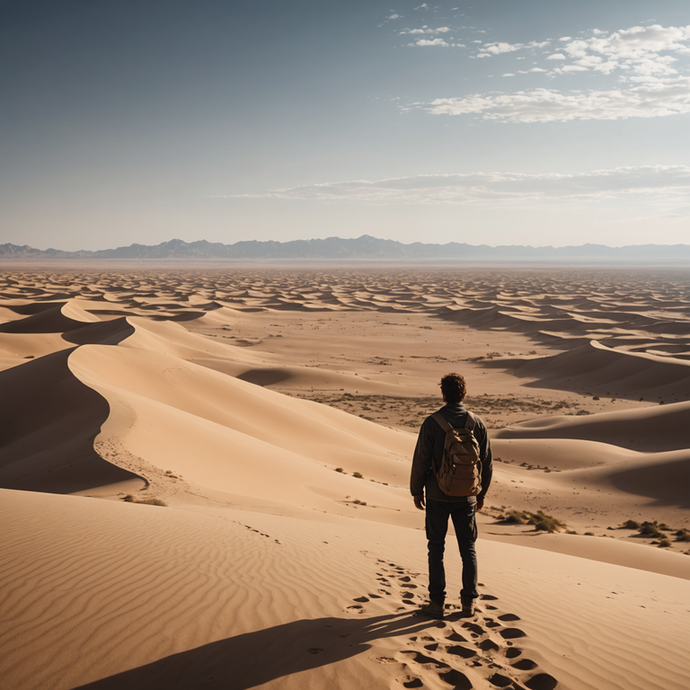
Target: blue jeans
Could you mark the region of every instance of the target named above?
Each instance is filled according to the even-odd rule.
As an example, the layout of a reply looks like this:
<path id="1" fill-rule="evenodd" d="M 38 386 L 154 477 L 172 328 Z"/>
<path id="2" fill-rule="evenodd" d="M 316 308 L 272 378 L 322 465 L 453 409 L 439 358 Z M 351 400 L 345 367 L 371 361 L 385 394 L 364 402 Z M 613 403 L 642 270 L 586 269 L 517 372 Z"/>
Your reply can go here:
<path id="1" fill-rule="evenodd" d="M 463 565 L 461 599 L 462 603 L 469 603 L 478 597 L 477 586 L 477 562 L 475 544 L 477 537 L 477 529 L 475 516 L 476 502 L 472 497 L 471 501 L 446 502 L 426 499 L 426 533 L 428 541 L 429 585 L 429 597 L 433 602 L 443 603 L 446 595 L 446 579 L 443 558 L 449 517 L 452 519 Z"/>

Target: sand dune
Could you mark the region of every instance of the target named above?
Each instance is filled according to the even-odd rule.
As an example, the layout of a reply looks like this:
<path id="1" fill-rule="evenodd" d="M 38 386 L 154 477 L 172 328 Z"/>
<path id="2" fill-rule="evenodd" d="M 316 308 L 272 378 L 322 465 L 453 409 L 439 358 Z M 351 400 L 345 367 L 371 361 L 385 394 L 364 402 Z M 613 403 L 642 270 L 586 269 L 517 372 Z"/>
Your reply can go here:
<path id="1" fill-rule="evenodd" d="M 670 398 L 674 400 L 687 399 L 690 394 L 690 362 L 674 358 L 612 349 L 592 340 L 586 345 L 540 360 L 519 362 L 513 367 L 514 374 L 536 378 L 540 386 L 562 387 L 567 385 L 608 395 L 632 397 L 640 395 L 659 399 Z"/>
<path id="2" fill-rule="evenodd" d="M 690 631 L 690 561 L 687 543 L 675 539 L 663 550 L 621 523 L 629 519 L 667 522 L 666 533 L 690 527 L 689 365 L 690 307 L 684 275 L 669 272 L 541 271 L 324 270 L 146 271 L 15 271 L 0 278 L 0 518 L 3 532 L 0 582 L 0 688 L 252 688 L 446 688 L 685 688 L 690 670 L 686 649 Z M 466 622 L 452 606 L 443 624 L 410 615 L 426 597 L 426 550 L 422 514 L 413 508 L 408 493 L 409 462 L 420 421 L 441 404 L 436 381 L 451 369 L 466 373 L 470 405 L 484 416 L 494 440 L 495 480 L 481 522 L 479 615 Z M 551 513 L 578 534 L 545 534 L 498 519 L 507 508 Z M 459 588 L 459 556 L 448 548 L 448 571 L 453 593 Z M 166 507 L 125 501 L 155 500 Z"/>
<path id="3" fill-rule="evenodd" d="M 67 350 L 46 356 L 0 373 L 0 416 L 3 420 L 2 451 L 0 458 L 0 482 L 3 487 L 64 493 L 70 493 L 110 485 L 112 491 L 124 488 L 138 488 L 142 483 L 132 474 L 103 460 L 93 449 L 94 440 L 110 411 L 107 401 L 76 378 L 70 369 L 69 360 L 71 352 Z"/>

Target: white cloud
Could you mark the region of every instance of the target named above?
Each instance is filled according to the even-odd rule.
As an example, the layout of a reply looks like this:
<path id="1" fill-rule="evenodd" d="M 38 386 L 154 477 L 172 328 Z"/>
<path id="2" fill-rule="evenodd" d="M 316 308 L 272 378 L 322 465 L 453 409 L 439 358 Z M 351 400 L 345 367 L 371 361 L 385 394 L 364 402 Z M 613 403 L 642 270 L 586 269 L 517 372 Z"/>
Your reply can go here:
<path id="1" fill-rule="evenodd" d="M 436 46 L 449 47 L 449 44 L 441 38 L 431 39 L 433 40 L 425 39 L 420 39 L 413 43 L 407 45 L 411 46 Z"/>
<path id="2" fill-rule="evenodd" d="M 565 50 L 576 63 L 586 66 L 585 61 L 591 65 L 596 57 L 599 62 L 592 69 L 608 73 L 616 69 L 620 69 L 643 75 L 674 75 L 679 72 L 671 65 L 678 60 L 672 53 L 680 55 L 690 55 L 690 26 L 680 27 L 655 25 L 646 27 L 639 26 L 617 31 L 609 35 L 595 29 L 593 38 L 572 40 L 566 44 Z"/>
<path id="3" fill-rule="evenodd" d="M 573 39 L 569 36 L 565 36 L 558 39 L 560 41 L 569 41 Z"/>
<path id="4" fill-rule="evenodd" d="M 480 49 L 479 57 L 486 57 L 514 52 L 527 49 L 531 49 L 542 48 L 549 45 L 550 41 L 539 42 L 533 41 L 525 44 L 521 43 L 512 44 L 504 42 L 496 42 L 484 43 Z"/>
<path id="5" fill-rule="evenodd" d="M 686 201 L 690 188 L 690 166 L 639 166 L 570 174 L 530 174 L 505 172 L 426 175 L 370 181 L 364 180 L 308 185 L 253 195 L 241 195 L 231 198 L 273 198 L 306 200 L 424 204 L 448 203 L 477 206 L 501 204 L 514 206 L 542 202 L 550 203 L 571 200 L 595 202 L 606 200 L 629 200 L 644 202 L 673 202 Z"/>
<path id="6" fill-rule="evenodd" d="M 481 114 L 483 119 L 510 122 L 538 122 L 582 120 L 596 119 L 601 120 L 611 120 L 635 117 L 660 117 L 690 112 L 690 78 L 685 77 L 671 80 L 659 80 L 647 82 L 631 88 L 596 91 L 563 92 L 544 88 L 505 94 L 489 95 L 474 94 L 463 98 L 443 98 L 419 105 L 434 115 L 450 115 Z"/>
<path id="7" fill-rule="evenodd" d="M 390 20 L 394 20 L 400 17 L 400 16 L 401 15 L 393 13 L 395 14 L 391 14 L 388 18 Z"/>
<path id="8" fill-rule="evenodd" d="M 501 76 L 505 77 L 513 77 L 516 75 L 513 73 L 506 73 Z"/>
<path id="9" fill-rule="evenodd" d="M 567 60 L 566 56 L 561 53 L 550 54 L 546 59 L 549 60 Z"/>
<path id="10" fill-rule="evenodd" d="M 559 73 L 577 72 L 588 71 L 587 67 L 579 65 L 567 65 L 563 67 L 555 69 L 555 72 L 561 74 Z"/>
<path id="11" fill-rule="evenodd" d="M 502 42 L 495 43 L 485 43 L 481 49 L 481 51 L 488 53 L 492 55 L 496 55 L 504 53 L 517 51 L 522 49 L 526 46 L 523 44 L 510 44 Z"/>
<path id="12" fill-rule="evenodd" d="M 403 35 L 407 34 L 414 35 L 423 34 L 430 35 L 441 34 L 450 32 L 450 27 L 440 27 L 435 29 L 431 29 L 424 25 L 421 29 L 404 30 L 399 33 Z"/>

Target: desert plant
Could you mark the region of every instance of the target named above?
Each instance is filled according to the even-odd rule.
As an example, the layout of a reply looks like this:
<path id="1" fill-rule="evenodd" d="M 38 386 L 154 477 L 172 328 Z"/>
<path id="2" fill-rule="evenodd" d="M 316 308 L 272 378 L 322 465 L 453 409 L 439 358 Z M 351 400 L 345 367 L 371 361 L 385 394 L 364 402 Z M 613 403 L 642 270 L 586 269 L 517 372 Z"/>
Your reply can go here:
<path id="1" fill-rule="evenodd" d="M 669 538 L 667 537 L 663 537 L 665 538 L 660 539 L 658 545 L 661 548 L 667 548 L 671 546 L 671 542 Z"/>
<path id="2" fill-rule="evenodd" d="M 677 531 L 676 530 L 675 535 L 678 541 L 690 542 L 690 530 L 684 528 Z"/>
<path id="3" fill-rule="evenodd" d="M 630 519 L 629 519 L 621 525 L 620 529 L 639 529 L 641 524 L 634 520 Z"/>
<path id="4" fill-rule="evenodd" d="M 639 530 L 641 535 L 646 536 L 657 538 L 662 538 L 666 536 L 661 530 L 658 525 L 656 521 L 650 522 L 646 521 L 640 525 Z"/>
<path id="5" fill-rule="evenodd" d="M 354 472 L 352 476 L 356 478 L 363 478 L 363 475 L 359 472 Z"/>
<path id="6" fill-rule="evenodd" d="M 566 528 L 566 524 L 552 516 L 546 514 L 540 510 L 535 513 L 527 511 L 510 510 L 502 517 L 502 521 L 507 524 L 528 524 L 534 526 L 535 531 L 545 531 L 551 533 L 558 532 Z"/>

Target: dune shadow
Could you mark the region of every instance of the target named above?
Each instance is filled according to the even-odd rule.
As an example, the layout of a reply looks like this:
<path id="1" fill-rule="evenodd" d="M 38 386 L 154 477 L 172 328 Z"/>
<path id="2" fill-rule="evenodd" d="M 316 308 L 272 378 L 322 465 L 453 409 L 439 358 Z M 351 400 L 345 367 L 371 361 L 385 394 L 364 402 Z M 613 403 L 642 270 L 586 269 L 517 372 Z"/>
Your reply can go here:
<path id="1" fill-rule="evenodd" d="M 285 370 L 277 368 L 268 368 L 264 369 L 251 369 L 235 377 L 241 380 L 260 386 L 268 386 L 281 383 L 290 378 L 291 374 Z"/>
<path id="2" fill-rule="evenodd" d="M 151 663 L 78 687 L 99 690 L 127 688 L 131 690 L 156 688 L 181 689 L 222 688 L 226 690 L 243 690 L 259 686 L 282 677 L 335 663 L 355 656 L 370 649 L 372 640 L 416 633 L 438 625 L 438 621 L 413 616 L 408 612 L 400 614 L 389 614 L 365 618 L 361 617 L 304 619 L 225 639 L 172 655 Z"/>
<path id="3" fill-rule="evenodd" d="M 654 506 L 677 506 L 683 509 L 690 509 L 690 494 L 687 489 L 690 484 L 690 457 L 661 463 L 657 463 L 621 470 L 611 474 L 608 478 L 616 488 L 631 494 L 644 496 L 655 500 Z"/>
<path id="4" fill-rule="evenodd" d="M 127 321 L 126 317 L 122 317 L 111 320 L 87 324 L 85 324 L 75 329 L 62 333 L 61 337 L 66 341 L 77 345 L 92 344 L 116 345 L 126 339 L 135 332 L 135 328 Z"/>
<path id="5" fill-rule="evenodd" d="M 94 451 L 94 440 L 110 413 L 110 405 L 100 394 L 77 379 L 69 368 L 68 359 L 74 349 L 66 349 L 0 372 L 0 486 L 5 488 L 56 493 L 71 493 L 134 479 L 142 481 L 139 477 L 104 460 Z"/>

